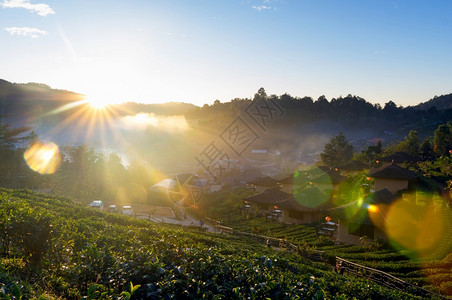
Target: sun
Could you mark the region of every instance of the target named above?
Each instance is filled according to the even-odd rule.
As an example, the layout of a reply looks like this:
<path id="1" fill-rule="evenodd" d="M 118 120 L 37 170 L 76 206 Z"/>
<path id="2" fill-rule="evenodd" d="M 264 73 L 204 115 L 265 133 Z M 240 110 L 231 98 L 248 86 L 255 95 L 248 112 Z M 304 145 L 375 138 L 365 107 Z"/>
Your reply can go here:
<path id="1" fill-rule="evenodd" d="M 93 97 L 88 97 L 84 100 L 93 108 L 96 109 L 104 109 L 109 105 L 110 105 L 109 101 L 104 99 L 105 98 Z"/>

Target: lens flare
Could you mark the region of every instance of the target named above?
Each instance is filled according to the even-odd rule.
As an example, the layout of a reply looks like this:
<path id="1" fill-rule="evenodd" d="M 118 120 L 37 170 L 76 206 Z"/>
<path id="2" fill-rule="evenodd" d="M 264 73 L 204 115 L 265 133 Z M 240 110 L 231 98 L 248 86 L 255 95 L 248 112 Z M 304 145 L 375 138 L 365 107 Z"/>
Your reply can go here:
<path id="1" fill-rule="evenodd" d="M 370 205 L 367 205 L 367 209 L 369 213 L 377 213 L 379 210 L 378 206 L 372 204 L 368 204 Z"/>
<path id="2" fill-rule="evenodd" d="M 36 142 L 27 149 L 24 154 L 24 158 L 27 164 L 32 170 L 41 174 L 53 174 L 61 163 L 62 159 L 57 145 L 53 143 L 48 143 Z"/>
<path id="3" fill-rule="evenodd" d="M 293 191 L 292 194 L 295 199 L 300 205 L 311 208 L 315 208 L 319 207 L 327 202 L 329 196 L 325 194 L 315 187 L 309 187 L 311 188 L 307 188 Z"/>
<path id="4" fill-rule="evenodd" d="M 345 214 L 346 218 L 350 220 L 354 220 L 354 222 L 359 223 L 366 218 L 367 215 L 366 210 L 367 205 L 362 197 L 360 197 L 356 202 L 345 206 Z"/>
<path id="5" fill-rule="evenodd" d="M 414 253 L 414 258 L 429 259 L 443 241 L 443 239 L 448 239 L 445 235 L 445 225 L 446 221 L 443 214 L 436 212 L 434 204 L 421 206 L 401 200 L 392 204 L 388 211 L 385 222 L 384 227 L 386 233 L 390 239 L 391 245 Z"/>

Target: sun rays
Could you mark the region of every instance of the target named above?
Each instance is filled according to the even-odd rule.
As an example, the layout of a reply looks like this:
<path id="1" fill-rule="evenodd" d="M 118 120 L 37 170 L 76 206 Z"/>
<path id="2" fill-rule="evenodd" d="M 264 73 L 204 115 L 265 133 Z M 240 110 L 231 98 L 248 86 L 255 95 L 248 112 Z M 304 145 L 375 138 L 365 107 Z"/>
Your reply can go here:
<path id="1" fill-rule="evenodd" d="M 141 160 L 148 160 L 137 147 L 135 138 L 138 131 L 145 135 L 148 129 L 155 128 L 161 130 L 170 135 L 187 130 L 189 126 L 184 116 L 165 116 L 152 113 L 137 113 L 131 110 L 127 109 L 127 105 L 108 104 L 108 101 L 95 101 L 88 97 L 78 101 L 64 102 L 58 107 L 34 114 L 33 119 L 40 121 L 45 131 L 38 137 L 44 142 L 38 142 L 29 146 L 25 159 L 31 169 L 42 174 L 50 174 L 56 172 L 63 159 L 60 152 L 62 146 L 90 145 L 100 152 L 114 150 L 122 154 L 126 161 Z M 58 140 L 60 148 L 55 144 Z M 101 97 L 95 99 L 105 99 Z"/>
<path id="2" fill-rule="evenodd" d="M 80 142 L 85 143 L 95 139 L 97 146 L 106 147 L 107 141 L 107 135 L 111 135 L 116 140 L 127 141 L 122 136 L 115 123 L 122 116 L 128 113 L 122 110 L 117 106 L 109 105 L 105 102 L 98 102 L 84 99 L 64 104 L 40 116 L 35 116 L 37 120 L 42 118 L 48 120 L 51 125 L 50 129 L 44 134 L 44 138 L 47 142 L 38 141 L 30 145 L 24 155 L 24 158 L 28 166 L 33 170 L 41 174 L 51 174 L 55 172 L 62 160 L 59 147 L 53 142 L 57 140 L 56 136 L 65 133 L 70 129 L 71 135 L 68 139 L 75 144 Z M 59 120 L 55 124 L 53 120 Z"/>
<path id="3" fill-rule="evenodd" d="M 86 99 L 63 105 L 58 108 L 51 111 L 45 116 L 64 114 L 65 118 L 57 124 L 52 127 L 46 134 L 50 139 L 58 134 L 63 132 L 69 128 L 73 128 L 77 129 L 72 131 L 75 135 L 71 138 L 75 141 L 81 139 L 85 141 L 94 138 L 99 138 L 102 145 L 105 141 L 105 137 L 108 131 L 116 138 L 120 137 L 119 132 L 114 125 L 116 119 L 125 114 L 127 114 L 127 112 L 121 110 L 116 106 L 107 104 L 107 102 L 90 100 L 87 97 Z"/>

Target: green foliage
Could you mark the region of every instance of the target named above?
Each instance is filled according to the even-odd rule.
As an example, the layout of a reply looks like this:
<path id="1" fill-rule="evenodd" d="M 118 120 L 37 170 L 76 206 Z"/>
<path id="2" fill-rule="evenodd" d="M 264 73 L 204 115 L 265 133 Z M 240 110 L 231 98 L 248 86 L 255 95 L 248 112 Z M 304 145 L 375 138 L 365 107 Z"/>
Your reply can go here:
<path id="1" fill-rule="evenodd" d="M 409 133 L 409 134 L 405 139 L 404 144 L 405 152 L 406 152 L 411 155 L 416 157 L 419 153 L 419 145 L 420 147 L 419 137 L 417 131 L 413 130 L 412 129 Z"/>
<path id="2" fill-rule="evenodd" d="M 449 154 L 449 150 L 451 150 L 452 148 L 452 131 L 451 133 L 452 124 L 448 123 L 447 125 L 445 124 L 440 125 L 435 131 L 434 134 L 434 152 L 435 152 L 437 156 L 444 156 Z"/>
<path id="3" fill-rule="evenodd" d="M 7 287 L 2 283 L 0 283 L 0 299 L 3 299 L 18 300 L 22 299 L 22 294 L 19 287 L 16 283 L 14 283 L 8 287 Z"/>
<path id="4" fill-rule="evenodd" d="M 340 185 L 338 190 L 335 194 L 334 202 L 336 206 L 338 206 L 349 203 L 355 201 L 359 199 L 363 199 L 369 192 L 373 185 L 374 179 L 369 177 L 368 176 L 367 172 L 363 171 L 350 176 L 348 176 L 344 183 Z"/>
<path id="5" fill-rule="evenodd" d="M 22 146 L 24 142 L 26 143 L 36 137 L 34 132 L 29 133 L 31 129 L 30 127 L 23 127 L 13 128 L 11 124 L 6 123 L 4 124 L 0 124 L 0 150 L 9 149 L 13 149 L 17 147 Z M 28 133 L 27 135 L 24 133 Z"/>
<path id="6" fill-rule="evenodd" d="M 396 142 L 391 145 L 387 146 L 384 150 L 384 155 L 388 155 L 392 154 L 396 152 L 405 152 L 412 156 L 417 157 L 419 156 L 420 152 L 420 142 L 418 134 L 416 130 L 410 130 L 409 134 L 405 138 L 403 141 Z M 424 147 L 427 147 L 427 144 L 425 144 Z"/>
<path id="7" fill-rule="evenodd" d="M 22 168 L 24 148 L 29 142 L 36 138 L 36 134 L 33 132 L 30 133 L 31 128 L 27 127 L 23 127 L 13 128 L 11 124 L 6 123 L 4 124 L 0 124 L 0 186 L 9 187 L 18 187 L 22 184 L 27 184 L 32 172 L 26 168 Z"/>
<path id="8" fill-rule="evenodd" d="M 142 220 L 90 210 L 66 198 L 37 194 L 24 190 L 0 190 L 2 224 L 9 218 L 12 224 L 23 226 L 26 230 L 10 231 L 8 226 L 0 228 L 1 235 L 12 241 L 22 241 L 31 229 L 27 224 L 43 222 L 33 233 L 49 235 L 41 244 L 34 240 L 29 245 L 24 242 L 8 244 L 8 250 L 1 259 L 0 280 L 5 285 L 4 294 L 17 299 L 17 289 L 12 285 L 16 283 L 23 298 L 38 298 L 43 295 L 62 298 L 106 299 L 110 298 L 185 299 L 286 299 L 376 298 L 394 299 L 409 298 L 407 294 L 390 290 L 359 279 L 350 280 L 329 271 L 329 267 L 319 263 L 315 264 L 292 253 L 270 249 L 248 238 L 185 230 L 169 225 L 152 223 Z M 266 231 L 273 228 L 269 225 L 274 223 L 280 234 L 299 241 L 315 241 L 315 228 L 299 225 L 292 227 L 257 219 L 256 224 Z M 33 256 L 28 249 L 31 244 L 42 250 L 41 259 L 36 266 L 32 266 Z M 320 241 L 314 247 L 333 247 L 332 242 Z M 27 288 L 27 282 L 33 280 L 33 289 Z M 314 251 L 310 245 L 306 245 L 306 251 Z M 240 218 L 246 219 L 238 214 L 231 222 Z"/>
<path id="9" fill-rule="evenodd" d="M 329 142 L 324 146 L 324 152 L 320 154 L 322 161 L 328 166 L 333 167 L 337 167 L 351 160 L 353 153 L 353 147 L 346 139 L 344 135 L 341 133 L 336 136 L 332 137 Z"/>
<path id="10" fill-rule="evenodd" d="M 434 154 L 433 147 L 431 143 L 429 138 L 426 138 L 422 143 L 419 148 L 420 154 L 421 159 L 425 161 L 428 160 L 430 160 L 434 158 Z"/>
<path id="11" fill-rule="evenodd" d="M 253 194 L 253 192 L 245 188 L 240 188 L 233 190 L 223 190 L 210 194 L 205 197 L 198 203 L 199 209 L 192 212 L 198 215 L 203 216 L 209 216 L 215 218 L 224 215 L 228 214 L 232 215 L 234 211 L 238 214 L 240 209 L 243 205 L 243 198 L 247 197 Z"/>

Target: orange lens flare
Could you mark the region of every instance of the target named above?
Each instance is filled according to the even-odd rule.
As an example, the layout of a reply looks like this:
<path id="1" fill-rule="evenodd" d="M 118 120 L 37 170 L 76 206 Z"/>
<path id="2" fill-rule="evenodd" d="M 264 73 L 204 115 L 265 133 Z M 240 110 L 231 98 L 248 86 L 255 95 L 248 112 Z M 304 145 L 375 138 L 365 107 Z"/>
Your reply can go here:
<path id="1" fill-rule="evenodd" d="M 384 226 L 386 233 L 390 239 L 391 243 L 395 246 L 413 252 L 416 258 L 426 259 L 433 258 L 431 256 L 443 241 L 443 239 L 449 238 L 444 235 L 446 221 L 443 214 L 437 212 L 433 204 L 423 207 L 400 200 L 391 205 L 388 212 Z"/>
<path id="2" fill-rule="evenodd" d="M 62 159 L 57 145 L 53 143 L 47 143 L 37 142 L 32 145 L 26 150 L 24 154 L 24 158 L 27 164 L 32 170 L 41 174 L 53 174 L 61 163 Z"/>
<path id="3" fill-rule="evenodd" d="M 368 204 L 370 205 L 367 205 L 367 209 L 369 213 L 377 213 L 379 210 L 378 206 L 372 204 Z"/>

